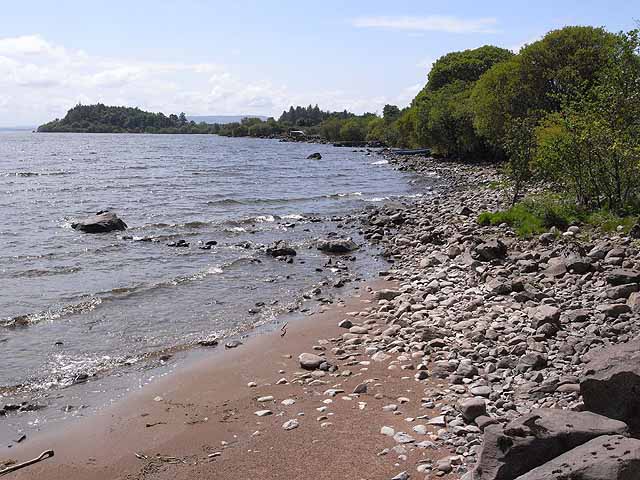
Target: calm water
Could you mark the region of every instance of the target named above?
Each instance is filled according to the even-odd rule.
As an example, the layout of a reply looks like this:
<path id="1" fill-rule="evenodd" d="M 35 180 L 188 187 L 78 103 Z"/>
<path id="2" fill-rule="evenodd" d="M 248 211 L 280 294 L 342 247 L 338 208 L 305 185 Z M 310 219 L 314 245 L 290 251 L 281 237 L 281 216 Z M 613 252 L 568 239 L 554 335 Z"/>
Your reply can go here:
<path id="1" fill-rule="evenodd" d="M 341 222 L 340 218 L 387 199 L 414 195 L 425 188 L 413 184 L 411 175 L 394 171 L 377 156 L 321 145 L 294 144 L 252 139 L 229 139 L 212 136 L 180 136 L 4 133 L 0 133 L 0 394 L 8 398 L 47 398 L 73 384 L 82 373 L 94 378 L 118 375 L 122 368 L 153 364 L 161 353 L 183 350 L 206 336 L 235 334 L 297 308 L 314 286 L 347 275 L 335 261 L 326 266 L 329 257 L 313 249 L 313 240 L 332 231 L 359 240 L 356 222 Z M 87 235 L 71 230 L 70 221 L 106 209 L 114 210 L 131 227 L 126 233 Z M 299 252 L 292 265 L 265 256 L 263 246 L 277 239 L 287 239 Z M 356 254 L 357 261 L 343 261 L 352 277 L 365 276 L 378 268 L 366 248 Z M 189 248 L 170 248 L 167 243 L 182 239 L 190 243 Z M 321 161 L 306 160 L 307 155 L 318 150 L 323 154 Z M 199 249 L 201 242 L 218 241 L 211 251 Z M 323 286 L 322 296 L 330 292 Z"/>

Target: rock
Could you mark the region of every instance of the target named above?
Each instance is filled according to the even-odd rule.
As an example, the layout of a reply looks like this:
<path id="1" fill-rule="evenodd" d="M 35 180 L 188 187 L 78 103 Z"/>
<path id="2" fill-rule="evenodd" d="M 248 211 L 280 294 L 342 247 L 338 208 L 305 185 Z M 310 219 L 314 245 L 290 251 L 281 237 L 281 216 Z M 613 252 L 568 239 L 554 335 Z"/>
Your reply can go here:
<path id="1" fill-rule="evenodd" d="M 464 419 L 468 422 L 472 422 L 478 417 L 486 414 L 486 401 L 481 398 L 469 398 L 467 399 L 463 399 L 459 401 L 457 406 Z"/>
<path id="2" fill-rule="evenodd" d="M 632 293 L 629 297 L 627 304 L 630 308 L 632 313 L 640 313 L 640 293 L 636 292 L 637 293 Z"/>
<path id="3" fill-rule="evenodd" d="M 615 286 L 633 283 L 640 283 L 640 272 L 632 270 L 624 269 L 617 269 L 608 273 L 607 278 L 606 277 L 608 283 Z"/>
<path id="4" fill-rule="evenodd" d="M 375 292 L 374 297 L 375 300 L 392 300 L 402 294 L 400 293 L 402 292 L 395 290 L 387 289 L 383 289 Z"/>
<path id="5" fill-rule="evenodd" d="M 308 156 L 307 155 L 307 159 L 318 160 L 322 159 L 322 155 L 318 152 L 314 152 L 316 153 L 313 153 Z"/>
<path id="6" fill-rule="evenodd" d="M 409 435 L 403 432 L 398 432 L 394 434 L 393 438 L 396 443 L 404 444 L 408 443 L 411 443 L 415 442 L 415 439 Z"/>
<path id="7" fill-rule="evenodd" d="M 617 435 L 604 435 L 593 439 L 561 455 L 517 478 L 517 480 L 632 480 L 639 478 L 640 472 L 640 440 Z"/>
<path id="8" fill-rule="evenodd" d="M 318 240 L 316 244 L 316 248 L 321 251 L 325 252 L 330 253 L 342 254 L 349 253 L 358 249 L 358 245 L 350 238 L 344 239 L 336 239 Z"/>
<path id="9" fill-rule="evenodd" d="M 506 257 L 507 253 L 507 247 L 502 241 L 498 239 L 489 240 L 480 244 L 474 248 L 473 255 L 475 259 L 486 262 L 496 259 L 501 259 Z"/>
<path id="10" fill-rule="evenodd" d="M 228 349 L 232 349 L 242 345 L 242 342 L 238 340 L 232 340 L 226 343 L 225 344 L 225 348 Z"/>
<path id="11" fill-rule="evenodd" d="M 288 422 L 283 423 L 282 428 L 287 431 L 292 430 L 299 427 L 299 423 L 298 420 L 294 419 L 290 420 L 286 421 Z"/>
<path id="12" fill-rule="evenodd" d="M 353 324 L 349 319 L 345 319 L 338 323 L 338 327 L 342 328 L 349 329 L 353 326 Z"/>
<path id="13" fill-rule="evenodd" d="M 269 410 L 261 410 L 254 412 L 254 414 L 259 417 L 261 417 L 268 416 L 273 414 L 273 412 Z"/>
<path id="14" fill-rule="evenodd" d="M 217 346 L 219 342 L 217 338 L 212 338 L 208 339 L 204 339 L 199 341 L 198 344 L 201 346 L 209 347 L 213 347 Z"/>
<path id="15" fill-rule="evenodd" d="M 395 434 L 395 430 L 391 427 L 387 426 L 383 426 L 380 431 L 381 434 L 386 436 L 393 437 Z"/>
<path id="16" fill-rule="evenodd" d="M 298 358 L 300 365 L 303 369 L 310 370 L 315 370 L 319 368 L 322 363 L 326 361 L 325 358 L 315 354 L 307 353 L 301 353 Z"/>
<path id="17" fill-rule="evenodd" d="M 638 222 L 632 227 L 629 233 L 629 236 L 634 239 L 640 239 L 640 222 Z"/>
<path id="18" fill-rule="evenodd" d="M 640 337 L 629 342 L 590 352 L 588 356 L 589 361 L 584 368 L 584 375 L 580 380 L 580 389 L 586 409 L 627 423 L 633 431 L 640 431 L 640 367 Z"/>
<path id="19" fill-rule="evenodd" d="M 367 384 L 365 383 L 360 383 L 353 389 L 353 393 L 356 394 L 362 394 L 367 393 Z"/>
<path id="20" fill-rule="evenodd" d="M 385 361 L 390 358 L 391 358 L 390 355 L 386 354 L 383 352 L 377 352 L 373 355 L 372 355 L 371 359 L 376 362 L 381 362 Z"/>
<path id="21" fill-rule="evenodd" d="M 403 471 L 391 478 L 391 480 L 409 480 L 410 476 L 406 471 Z"/>
<path id="22" fill-rule="evenodd" d="M 435 469 L 440 472 L 442 472 L 446 474 L 451 472 L 453 469 L 452 463 L 450 457 L 446 457 L 437 461 L 435 465 Z"/>
<path id="23" fill-rule="evenodd" d="M 294 248 L 292 248 L 289 244 L 282 240 L 278 240 L 270 245 L 266 250 L 267 255 L 274 257 L 289 256 L 295 256 L 296 252 Z"/>
<path id="24" fill-rule="evenodd" d="M 128 228 L 125 222 L 118 218 L 116 214 L 108 211 L 103 211 L 97 213 L 94 217 L 90 217 L 71 224 L 71 228 L 87 233 L 103 233 L 115 231 L 122 231 Z"/>
<path id="25" fill-rule="evenodd" d="M 484 441 L 474 473 L 474 480 L 513 480 L 552 459 L 601 435 L 623 435 L 627 433 L 627 424 L 589 412 L 576 412 L 558 409 L 538 409 L 529 414 L 513 420 L 505 426 L 489 425 L 484 430 Z"/>
<path id="26" fill-rule="evenodd" d="M 536 329 L 545 324 L 551 324 L 555 326 L 559 329 L 560 327 L 560 319 L 561 311 L 556 307 L 548 305 L 539 305 L 541 306 L 530 308 L 527 313 L 532 322 L 532 328 Z"/>
<path id="27" fill-rule="evenodd" d="M 520 372 L 525 372 L 529 370 L 539 370 L 546 367 L 547 363 L 547 359 L 545 355 L 537 352 L 531 352 L 522 356 L 519 360 L 517 364 L 516 369 Z"/>

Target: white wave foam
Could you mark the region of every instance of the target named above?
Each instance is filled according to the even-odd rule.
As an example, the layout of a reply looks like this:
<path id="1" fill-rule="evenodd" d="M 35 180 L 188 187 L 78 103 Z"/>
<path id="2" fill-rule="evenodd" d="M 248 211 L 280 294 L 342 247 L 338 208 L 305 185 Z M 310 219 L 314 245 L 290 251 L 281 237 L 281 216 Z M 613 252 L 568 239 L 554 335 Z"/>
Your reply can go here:
<path id="1" fill-rule="evenodd" d="M 389 161 L 387 160 L 381 160 L 374 162 L 370 163 L 370 165 L 385 165 L 389 163 Z"/>

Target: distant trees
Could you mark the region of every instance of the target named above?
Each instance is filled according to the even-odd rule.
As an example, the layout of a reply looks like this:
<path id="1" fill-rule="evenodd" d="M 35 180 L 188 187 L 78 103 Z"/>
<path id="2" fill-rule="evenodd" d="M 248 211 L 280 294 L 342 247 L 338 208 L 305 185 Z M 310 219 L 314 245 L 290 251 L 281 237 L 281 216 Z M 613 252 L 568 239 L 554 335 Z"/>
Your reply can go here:
<path id="1" fill-rule="evenodd" d="M 99 133 L 211 133 L 211 126 L 203 123 L 197 124 L 192 121 L 190 123 L 183 112 L 178 116 L 172 114 L 167 117 L 162 113 L 153 113 L 144 111 L 138 108 L 115 106 L 107 106 L 103 104 L 87 105 L 78 104 L 67 112 L 66 116 L 62 119 L 57 119 L 38 127 L 38 132 L 76 132 Z"/>

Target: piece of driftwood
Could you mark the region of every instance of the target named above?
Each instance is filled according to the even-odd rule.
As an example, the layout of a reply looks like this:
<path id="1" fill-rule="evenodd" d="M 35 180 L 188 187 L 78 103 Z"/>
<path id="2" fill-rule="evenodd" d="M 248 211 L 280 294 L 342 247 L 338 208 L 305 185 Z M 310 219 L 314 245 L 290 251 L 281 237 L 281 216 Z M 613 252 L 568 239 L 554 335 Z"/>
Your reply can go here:
<path id="1" fill-rule="evenodd" d="M 3 476 L 21 469 L 40 462 L 46 459 L 50 458 L 54 456 L 54 450 L 46 450 L 39 456 L 31 460 L 21 463 L 10 466 L 0 471 L 0 476 Z"/>

